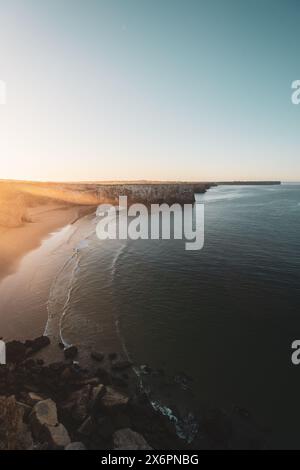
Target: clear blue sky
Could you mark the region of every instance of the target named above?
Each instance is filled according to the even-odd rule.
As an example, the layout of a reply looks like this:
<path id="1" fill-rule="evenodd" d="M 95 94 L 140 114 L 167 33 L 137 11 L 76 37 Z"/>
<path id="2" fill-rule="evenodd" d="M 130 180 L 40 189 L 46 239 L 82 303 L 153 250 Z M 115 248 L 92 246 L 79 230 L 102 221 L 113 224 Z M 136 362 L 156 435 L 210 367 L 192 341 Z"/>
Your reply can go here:
<path id="1" fill-rule="evenodd" d="M 271 179 L 300 180 L 300 107 L 291 104 L 291 82 L 300 78 L 300 0 L 0 0 L 0 79 L 7 83 L 7 104 L 0 106 L 0 178 L 82 180 L 91 179 L 173 179 L 180 180 Z"/>

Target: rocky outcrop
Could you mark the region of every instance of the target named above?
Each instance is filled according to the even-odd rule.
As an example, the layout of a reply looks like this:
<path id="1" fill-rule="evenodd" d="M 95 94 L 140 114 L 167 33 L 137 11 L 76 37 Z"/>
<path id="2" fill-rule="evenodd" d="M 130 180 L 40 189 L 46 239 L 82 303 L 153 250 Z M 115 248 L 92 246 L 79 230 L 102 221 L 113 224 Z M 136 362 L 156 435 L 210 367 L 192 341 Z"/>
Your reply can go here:
<path id="1" fill-rule="evenodd" d="M 51 399 L 47 399 L 36 403 L 36 404 L 33 408 L 30 418 L 32 428 L 37 437 L 45 426 L 56 426 L 58 423 L 57 411 L 56 404 Z"/>
<path id="2" fill-rule="evenodd" d="M 102 362 L 104 358 L 104 354 L 102 352 L 96 351 L 92 351 L 91 353 L 91 357 L 94 361 L 101 362 Z"/>
<path id="3" fill-rule="evenodd" d="M 42 349 L 46 347 L 50 344 L 50 339 L 46 336 L 42 336 L 35 339 L 24 341 L 26 342 L 14 341 L 8 342 L 6 345 L 6 353 L 7 361 L 11 363 L 18 363 L 22 361 L 27 357 L 29 357 Z"/>
<path id="4" fill-rule="evenodd" d="M 115 370 L 112 366 L 119 360 L 116 354 L 103 358 L 104 363 L 101 369 L 94 370 L 82 369 L 77 363 L 65 358 L 61 350 L 62 361 L 47 365 L 41 360 L 34 357 L 32 351 L 32 344 L 45 346 L 46 340 L 33 341 L 28 349 L 28 342 L 19 343 L 26 347 L 20 348 L 15 341 L 13 348 L 14 354 L 9 355 L 7 365 L 0 365 L 0 449 L 37 449 L 41 450 L 54 449 L 79 450 L 84 449 L 110 449 L 123 450 L 156 449 L 165 450 L 169 449 L 236 448 L 264 448 L 264 442 L 262 437 L 253 426 L 248 414 L 244 410 L 236 409 L 232 415 L 218 409 L 201 416 L 201 428 L 190 445 L 178 437 L 174 424 L 151 405 L 147 397 L 137 386 L 133 378 L 129 388 L 123 368 Z M 30 348 L 30 359 L 26 356 Z M 151 374 L 151 369 L 147 368 L 148 373 Z"/>
<path id="5" fill-rule="evenodd" d="M 114 433 L 113 437 L 114 449 L 117 450 L 152 450 L 152 449 L 145 440 L 144 437 L 130 429 L 123 429 Z"/>
<path id="6" fill-rule="evenodd" d="M 92 387 L 89 383 L 80 389 L 74 392 L 69 396 L 64 408 L 66 410 L 70 413 L 74 421 L 81 423 L 88 417 L 89 409 L 90 398 L 92 390 Z"/>
<path id="7" fill-rule="evenodd" d="M 129 397 L 121 393 L 110 387 L 106 387 L 106 392 L 103 397 L 101 403 L 102 406 L 106 412 L 111 413 L 118 411 L 125 408 L 128 405 L 129 401 Z"/>
<path id="8" fill-rule="evenodd" d="M 170 445 L 180 448 L 180 441 L 177 437 L 174 429 L 170 432 L 168 420 L 156 413 L 148 402 L 144 401 L 139 391 L 128 393 L 126 380 L 121 379 L 123 369 L 114 371 L 111 366 L 118 359 L 115 354 L 110 361 L 108 357 L 102 359 L 110 370 L 103 368 L 99 371 L 93 372 L 81 368 L 70 359 L 66 359 L 61 351 L 63 361 L 47 365 L 40 359 L 35 359 L 33 351 L 46 346 L 48 341 L 41 339 L 22 342 L 17 341 L 9 343 L 8 363 L 0 367 L 0 449 L 30 449 L 49 450 L 64 449 L 68 450 L 95 449 L 113 449 L 114 445 L 123 445 L 136 447 L 149 445 L 156 447 L 160 441 L 167 449 Z M 130 429 L 129 433 L 119 436 L 114 434 L 123 429 Z M 105 379 L 106 385 L 102 382 L 100 377 Z M 159 432 L 164 436 L 159 438 Z"/>
<path id="9" fill-rule="evenodd" d="M 29 221 L 28 208 L 49 203 L 59 203 L 75 205 L 96 206 L 104 203 L 117 204 L 119 196 L 127 196 L 129 205 L 136 202 L 145 204 L 158 203 L 166 203 L 170 204 L 177 203 L 195 203 L 194 193 L 203 193 L 212 185 L 207 183 L 153 183 L 149 182 L 139 183 L 127 183 L 101 184 L 91 183 L 87 184 L 83 183 L 74 184 L 68 183 L 48 183 L 12 182 L 0 181 L 0 226 L 9 227 L 11 228 L 20 226 L 25 222 Z"/>
<path id="10" fill-rule="evenodd" d="M 61 423 L 59 423 L 55 426 L 45 426 L 44 433 L 44 438 L 48 444 L 49 449 L 52 450 L 61 450 L 68 446 L 71 442 L 71 440 L 67 430 L 66 429 Z"/>
<path id="11" fill-rule="evenodd" d="M 66 359 L 73 359 L 77 356 L 78 352 L 78 350 L 76 346 L 71 345 L 71 346 L 66 347 L 64 350 L 64 354 Z"/>
<path id="12" fill-rule="evenodd" d="M 163 203 L 172 204 L 176 203 L 183 204 L 191 203 L 192 205 L 195 201 L 195 193 L 204 193 L 209 186 L 201 183 L 147 183 L 142 184 L 127 184 L 105 185 L 99 185 L 94 189 L 93 193 L 99 203 L 105 203 L 118 204 L 118 200 L 119 196 L 127 196 L 129 204 L 135 203 L 152 204 L 159 204 Z"/>
<path id="13" fill-rule="evenodd" d="M 47 442 L 49 448 L 57 450 L 65 448 L 71 441 L 68 433 L 64 425 L 58 422 L 57 409 L 56 404 L 52 399 L 48 399 L 36 403 L 30 415 L 29 420 L 33 436 L 37 441 L 40 440 Z"/>
<path id="14" fill-rule="evenodd" d="M 97 206 L 104 203 L 117 204 L 119 196 L 127 196 L 128 203 L 159 204 L 163 203 L 172 204 L 176 203 L 183 204 L 193 204 L 195 200 L 194 193 L 205 193 L 209 188 L 218 184 L 237 185 L 267 185 L 280 184 L 280 181 L 255 181 L 210 183 L 206 182 L 131 182 L 126 183 L 118 182 L 109 184 L 105 183 L 42 183 L 10 181 L 0 181 L 0 226 L 11 227 L 17 227 L 29 220 L 27 208 L 49 203 L 61 203 L 74 205 Z"/>

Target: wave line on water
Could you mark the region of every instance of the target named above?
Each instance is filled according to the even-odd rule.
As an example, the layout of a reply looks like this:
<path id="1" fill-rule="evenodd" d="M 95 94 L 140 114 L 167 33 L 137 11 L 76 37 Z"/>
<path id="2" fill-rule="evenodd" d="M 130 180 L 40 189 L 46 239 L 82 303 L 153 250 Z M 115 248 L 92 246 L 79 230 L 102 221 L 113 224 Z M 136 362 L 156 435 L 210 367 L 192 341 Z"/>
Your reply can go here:
<path id="1" fill-rule="evenodd" d="M 69 305 L 74 287 L 74 283 L 75 275 L 79 267 L 80 262 L 80 258 L 78 255 L 71 276 L 70 282 L 68 287 L 66 300 L 63 309 L 59 322 L 59 334 L 62 344 L 66 347 L 70 346 L 64 338 L 63 335 L 62 327 L 62 323 L 66 315 L 67 311 L 67 309 Z M 79 252 L 76 253 L 79 254 Z"/>
<path id="2" fill-rule="evenodd" d="M 85 237 L 81 239 L 73 249 L 72 255 L 68 257 L 53 280 L 50 290 L 47 306 L 48 317 L 44 332 L 44 336 L 56 336 L 66 346 L 68 346 L 67 341 L 63 338 L 62 329 L 62 321 L 66 314 L 68 305 L 69 305 L 74 285 L 74 280 L 80 264 L 81 256 L 81 251 L 89 246 L 89 238 L 94 234 L 94 230 L 88 233 Z M 74 236 L 74 232 L 68 241 Z M 74 260 L 74 266 L 71 265 Z M 67 284 L 67 290 L 66 287 L 66 282 Z"/>

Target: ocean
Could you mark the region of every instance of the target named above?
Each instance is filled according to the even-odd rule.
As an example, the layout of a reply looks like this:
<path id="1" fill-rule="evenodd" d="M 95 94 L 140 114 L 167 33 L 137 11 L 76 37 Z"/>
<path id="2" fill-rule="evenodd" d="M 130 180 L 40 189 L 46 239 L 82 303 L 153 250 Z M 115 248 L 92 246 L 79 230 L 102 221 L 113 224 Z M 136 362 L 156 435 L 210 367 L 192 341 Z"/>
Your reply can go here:
<path id="1" fill-rule="evenodd" d="M 229 410 L 236 406 L 246 410 L 266 434 L 270 448 L 300 448 L 298 426 L 300 419 L 300 366 L 294 366 L 291 361 L 293 340 L 300 339 L 300 184 L 283 184 L 279 186 L 221 186 L 211 189 L 204 195 L 196 195 L 196 200 L 205 204 L 205 244 L 201 251 L 186 251 L 182 240 L 99 241 L 95 233 L 97 219 L 91 215 L 84 218 L 74 247 L 52 282 L 47 306 L 49 317 L 46 332 L 52 334 L 59 328 L 64 342 L 89 349 L 118 350 L 120 341 L 125 352 L 136 365 L 136 372 L 143 386 L 156 406 L 181 423 L 178 430 L 190 438 L 202 426 L 198 418 L 204 410 L 215 408 Z"/>

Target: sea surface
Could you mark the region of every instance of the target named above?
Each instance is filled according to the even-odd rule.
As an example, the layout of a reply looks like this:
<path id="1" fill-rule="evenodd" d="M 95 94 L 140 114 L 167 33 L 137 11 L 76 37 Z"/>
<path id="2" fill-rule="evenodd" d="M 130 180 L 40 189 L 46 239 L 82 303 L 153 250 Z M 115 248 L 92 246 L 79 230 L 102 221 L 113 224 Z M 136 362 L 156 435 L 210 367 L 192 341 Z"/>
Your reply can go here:
<path id="1" fill-rule="evenodd" d="M 117 337 L 128 355 L 137 366 L 136 371 L 154 404 L 172 416 L 182 417 L 190 436 L 202 425 L 195 420 L 200 411 L 218 407 L 229 411 L 234 405 L 246 409 L 266 432 L 269 446 L 280 448 L 300 448 L 299 424 L 300 420 L 300 366 L 294 366 L 291 361 L 291 343 L 300 337 L 300 184 L 283 184 L 279 186 L 222 186 L 210 189 L 205 195 L 196 195 L 197 202 L 205 204 L 205 244 L 201 251 L 186 251 L 182 240 L 98 241 L 95 232 L 97 220 L 93 215 L 85 219 L 80 238 L 52 282 L 47 305 L 49 319 L 46 330 L 50 334 L 58 328 L 65 343 L 100 349 L 117 348 Z M 186 431 L 182 425 L 178 432 Z"/>

